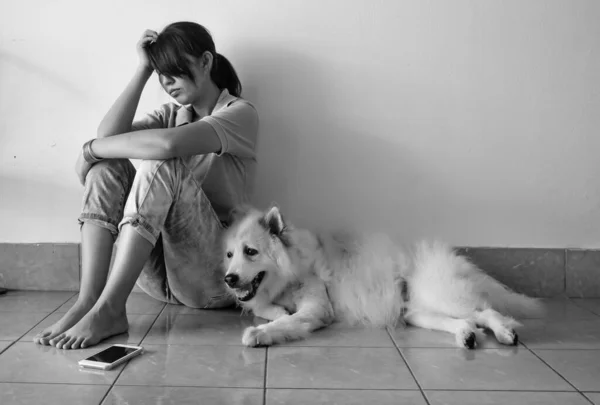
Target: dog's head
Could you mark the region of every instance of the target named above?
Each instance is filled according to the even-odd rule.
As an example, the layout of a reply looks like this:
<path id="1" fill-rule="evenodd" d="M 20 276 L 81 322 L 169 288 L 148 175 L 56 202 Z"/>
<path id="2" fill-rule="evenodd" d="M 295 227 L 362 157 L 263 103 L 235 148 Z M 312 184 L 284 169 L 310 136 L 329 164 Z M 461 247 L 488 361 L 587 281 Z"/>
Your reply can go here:
<path id="1" fill-rule="evenodd" d="M 224 261 L 225 275 L 224 280 L 229 289 L 233 291 L 240 302 L 248 302 L 262 292 L 269 294 L 276 293 L 275 289 L 280 288 L 293 276 L 288 249 L 291 244 L 289 237 L 290 228 L 286 224 L 277 206 L 273 206 L 266 211 L 260 211 L 251 207 L 246 207 L 234 213 L 234 220 L 224 239 L 224 248 L 225 256 Z"/>

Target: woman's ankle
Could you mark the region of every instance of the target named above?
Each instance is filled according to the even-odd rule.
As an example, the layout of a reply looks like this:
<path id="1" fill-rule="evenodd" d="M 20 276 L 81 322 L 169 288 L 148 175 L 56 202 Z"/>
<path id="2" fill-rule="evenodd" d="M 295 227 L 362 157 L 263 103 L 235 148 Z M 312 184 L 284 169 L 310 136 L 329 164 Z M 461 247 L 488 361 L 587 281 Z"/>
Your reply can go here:
<path id="1" fill-rule="evenodd" d="M 85 307 L 89 309 L 93 307 L 99 299 L 99 294 L 98 296 L 91 294 L 82 294 L 80 293 L 75 304 L 76 305 L 80 307 Z"/>

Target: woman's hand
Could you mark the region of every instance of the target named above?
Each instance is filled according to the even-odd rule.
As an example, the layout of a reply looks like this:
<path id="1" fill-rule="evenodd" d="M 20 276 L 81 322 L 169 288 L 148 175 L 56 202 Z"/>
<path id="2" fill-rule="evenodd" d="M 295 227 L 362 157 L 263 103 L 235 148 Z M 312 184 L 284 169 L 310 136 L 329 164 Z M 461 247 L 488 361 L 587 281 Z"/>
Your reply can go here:
<path id="1" fill-rule="evenodd" d="M 79 156 L 76 163 L 75 170 L 78 177 L 82 185 L 85 185 L 85 181 L 87 174 L 93 165 L 89 163 L 84 159 L 83 152 L 83 148 L 82 148 L 79 154 Z"/>
<path id="2" fill-rule="evenodd" d="M 153 42 L 157 40 L 158 34 L 156 31 L 146 30 L 138 42 L 136 47 L 140 62 L 140 67 L 149 70 L 153 70 L 147 53 L 147 47 Z"/>

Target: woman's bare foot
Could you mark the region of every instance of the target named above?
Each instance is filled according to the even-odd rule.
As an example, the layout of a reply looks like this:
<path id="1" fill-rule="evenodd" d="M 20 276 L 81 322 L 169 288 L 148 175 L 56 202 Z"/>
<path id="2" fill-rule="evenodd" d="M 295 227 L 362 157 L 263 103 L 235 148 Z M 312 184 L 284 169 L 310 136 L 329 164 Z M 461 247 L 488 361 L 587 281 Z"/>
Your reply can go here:
<path id="1" fill-rule="evenodd" d="M 79 298 L 78 299 L 75 304 L 64 314 L 62 318 L 51 326 L 48 327 L 36 335 L 33 340 L 36 344 L 49 345 L 49 341 L 67 330 L 73 326 L 83 318 L 95 304 L 95 300 L 87 300 Z"/>
<path id="2" fill-rule="evenodd" d="M 60 349 L 73 349 L 86 348 L 92 346 L 109 337 L 127 332 L 128 328 L 128 323 L 125 308 L 116 311 L 105 306 L 100 306 L 96 305 L 74 326 L 63 333 L 50 340 L 49 344 Z"/>

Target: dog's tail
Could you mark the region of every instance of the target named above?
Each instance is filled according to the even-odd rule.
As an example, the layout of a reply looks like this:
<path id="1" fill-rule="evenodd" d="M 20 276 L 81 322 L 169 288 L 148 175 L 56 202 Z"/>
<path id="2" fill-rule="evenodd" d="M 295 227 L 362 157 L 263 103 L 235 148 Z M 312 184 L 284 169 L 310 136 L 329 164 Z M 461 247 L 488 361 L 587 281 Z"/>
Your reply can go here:
<path id="1" fill-rule="evenodd" d="M 539 300 L 513 291 L 480 269 L 466 257 L 458 254 L 448 245 L 439 241 L 431 242 L 424 241 L 416 245 L 412 273 L 409 279 L 410 304 L 411 308 L 418 308 L 431 310 L 456 317 L 465 317 L 474 310 L 490 308 L 517 317 L 542 315 L 544 311 Z"/>
<path id="2" fill-rule="evenodd" d="M 484 273 L 484 281 L 481 285 L 482 293 L 492 308 L 500 312 L 506 313 L 518 318 L 523 317 L 542 317 L 546 311 L 539 299 L 530 297 L 512 290 L 510 288 L 489 276 Z"/>
<path id="3" fill-rule="evenodd" d="M 400 320 L 404 304 L 402 294 L 403 280 L 401 276 L 405 264 L 403 255 L 399 255 L 396 247 L 386 235 L 372 235 L 359 240 L 339 238 L 333 242 L 335 246 L 329 249 L 328 265 L 329 269 L 325 280 L 334 309 L 337 321 L 355 325 L 374 327 L 396 326 Z"/>

